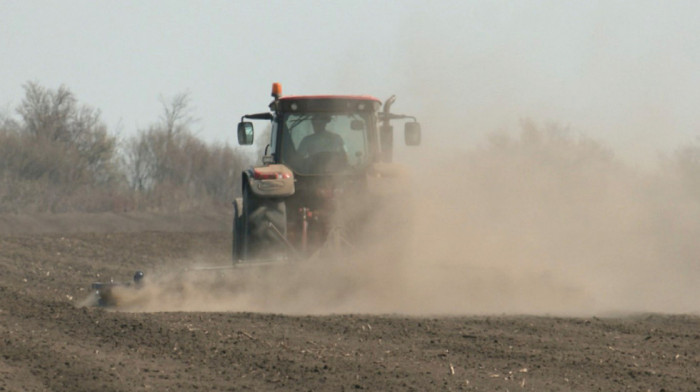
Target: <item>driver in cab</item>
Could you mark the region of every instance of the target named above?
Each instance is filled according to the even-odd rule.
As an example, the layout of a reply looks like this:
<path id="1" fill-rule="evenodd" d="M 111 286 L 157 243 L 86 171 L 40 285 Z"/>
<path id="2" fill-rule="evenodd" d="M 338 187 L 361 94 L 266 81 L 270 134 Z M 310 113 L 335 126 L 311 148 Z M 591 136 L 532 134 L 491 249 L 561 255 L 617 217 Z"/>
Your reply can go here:
<path id="1" fill-rule="evenodd" d="M 310 157 L 316 154 L 324 152 L 334 153 L 343 153 L 345 152 L 343 139 L 338 134 L 331 132 L 326 129 L 327 124 L 330 122 L 331 118 L 328 114 L 315 114 L 311 120 L 313 129 L 313 133 L 304 137 L 296 151 L 303 157 Z"/>

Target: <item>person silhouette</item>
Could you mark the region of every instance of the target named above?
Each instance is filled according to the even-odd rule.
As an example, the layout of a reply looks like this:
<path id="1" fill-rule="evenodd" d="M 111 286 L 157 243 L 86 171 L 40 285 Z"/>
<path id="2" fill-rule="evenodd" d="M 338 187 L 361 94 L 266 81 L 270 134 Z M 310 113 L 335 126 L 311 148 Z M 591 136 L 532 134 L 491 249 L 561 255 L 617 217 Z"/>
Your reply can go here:
<path id="1" fill-rule="evenodd" d="M 312 117 L 311 121 L 313 129 L 313 133 L 304 137 L 296 151 L 303 157 L 310 157 L 321 152 L 344 152 L 344 143 L 342 138 L 337 134 L 327 130 L 326 128 L 331 119 L 329 115 L 325 114 L 317 114 Z"/>

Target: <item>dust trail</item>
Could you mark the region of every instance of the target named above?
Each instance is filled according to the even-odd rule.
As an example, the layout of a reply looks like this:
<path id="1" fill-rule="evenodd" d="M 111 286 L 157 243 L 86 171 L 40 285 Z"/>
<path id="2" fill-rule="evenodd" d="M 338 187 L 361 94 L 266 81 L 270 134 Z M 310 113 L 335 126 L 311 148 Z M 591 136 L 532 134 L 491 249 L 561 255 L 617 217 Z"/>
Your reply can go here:
<path id="1" fill-rule="evenodd" d="M 700 242 L 700 195 L 681 153 L 669 160 L 655 172 L 641 171 L 618 161 L 610 149 L 592 139 L 573 137 L 560 127 L 541 128 L 525 121 L 521 135 L 493 134 L 480 147 L 449 155 L 425 154 L 419 165 L 414 165 L 406 181 L 396 181 L 391 208 L 379 213 L 368 224 L 367 235 L 360 252 L 351 258 L 324 259 L 272 268 L 240 270 L 226 273 L 196 272 L 156 276 L 153 283 L 140 292 L 124 294 L 124 309 L 140 311 L 166 310 L 247 311 L 304 314 L 341 313 L 463 314 L 486 313 L 510 313 L 584 315 L 618 312 L 652 312 L 697 313 L 700 309 Z M 689 145 L 685 152 L 700 154 Z"/>
<path id="2" fill-rule="evenodd" d="M 692 104 L 698 102 L 695 73 L 695 42 L 690 33 L 669 45 L 663 26 L 644 36 L 619 21 L 620 16 L 646 24 L 647 13 L 597 5 L 567 17 L 548 17 L 542 8 L 524 5 L 515 12 L 512 4 L 474 8 L 489 17 L 468 18 L 447 6 L 438 20 L 418 11 L 403 25 L 391 74 L 384 75 L 396 88 L 400 110 L 417 116 L 423 123 L 424 145 L 411 152 L 396 145 L 397 159 L 408 163 L 409 191 L 398 189 L 392 207 L 401 209 L 405 219 L 393 224 L 396 213 L 378 214 L 370 223 L 362 254 L 349 260 L 325 260 L 262 273 L 248 272 L 223 278 L 227 283 L 195 284 L 186 279 L 188 296 L 154 303 L 162 309 L 208 309 L 308 313 L 341 312 L 431 314 L 500 313 L 600 314 L 610 312 L 700 312 L 700 147 L 685 145 L 656 166 L 654 152 L 688 138 L 699 126 Z M 572 134 L 567 128 L 523 122 L 517 131 L 512 126 L 523 115 L 570 122 L 582 132 L 606 138 L 613 149 L 594 139 Z M 339 93 L 357 90 L 363 83 L 356 62 L 345 62 L 339 71 Z M 676 25 L 677 14 L 669 8 L 660 20 Z M 591 27 L 569 23 L 580 16 L 595 21 Z M 446 37 L 469 37 L 462 47 Z M 503 127 L 508 132 L 486 133 Z M 165 287 L 179 278 L 165 279 Z"/>

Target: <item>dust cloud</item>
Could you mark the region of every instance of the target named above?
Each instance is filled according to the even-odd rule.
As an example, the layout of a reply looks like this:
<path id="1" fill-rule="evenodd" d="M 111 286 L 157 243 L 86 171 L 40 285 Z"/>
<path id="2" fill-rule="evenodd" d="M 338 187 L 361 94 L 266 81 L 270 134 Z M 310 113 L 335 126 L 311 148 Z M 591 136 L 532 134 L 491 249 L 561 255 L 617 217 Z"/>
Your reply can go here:
<path id="1" fill-rule="evenodd" d="M 402 175 L 388 180 L 389 203 L 367 223 L 363 239 L 350 257 L 326 256 L 309 261 L 266 267 L 156 274 L 144 289 L 121 293 L 121 309 L 139 311 L 187 310 L 204 311 L 244 311 L 301 314 L 354 313 L 395 313 L 416 315 L 499 314 L 600 315 L 641 312 L 696 313 L 700 310 L 700 241 L 700 188 L 692 181 L 700 172 L 689 173 L 680 153 L 660 164 L 656 171 L 642 170 L 620 161 L 608 146 L 586 137 L 571 135 L 566 128 L 522 121 L 520 134 L 494 133 L 476 147 L 452 153 L 422 150 Z M 193 260 L 190 266 L 212 265 L 211 259 Z M 700 151 L 690 146 L 685 155 Z"/>
<path id="2" fill-rule="evenodd" d="M 397 145 L 397 161 L 406 162 L 406 173 L 394 192 L 388 209 L 373 216 L 359 252 L 348 258 L 331 257 L 277 268 L 163 276 L 149 290 L 168 293 L 154 302 L 144 292 L 133 300 L 137 309 L 225 310 L 300 313 L 498 314 L 505 313 L 578 315 L 626 312 L 700 312 L 700 146 L 686 142 L 699 127 L 694 104 L 698 104 L 696 71 L 697 47 L 690 33 L 667 38 L 672 25 L 691 26 L 693 13 L 670 7 L 651 13 L 643 9 L 598 4 L 579 8 L 488 3 L 473 8 L 473 16 L 454 11 L 454 7 L 436 7 L 437 17 L 418 11 L 405 25 L 395 45 L 396 59 L 389 72 L 382 73 L 383 83 L 368 83 L 365 75 L 376 74 L 377 62 L 347 62 L 339 67 L 335 93 L 398 94 L 397 111 L 417 116 L 423 124 L 423 146 L 410 150 Z M 543 123 L 552 118 L 574 126 Z M 662 160 L 656 155 L 659 147 L 668 154 Z M 396 90 L 372 91 L 375 85 Z M 536 119 L 516 124 L 525 115 Z M 402 137 L 397 123 L 396 143 Z"/>
<path id="3" fill-rule="evenodd" d="M 693 180 L 700 172 L 688 173 L 680 159 L 669 159 L 652 171 L 631 166 L 617 159 L 613 151 L 601 143 L 585 137 L 571 135 L 566 129 L 555 125 L 541 126 L 524 120 L 518 137 L 495 132 L 479 147 L 451 156 L 429 160 L 442 163 L 426 165 L 420 178 L 431 178 L 416 190 L 422 206 L 415 232 L 417 244 L 410 262 L 411 283 L 417 293 L 430 292 L 416 297 L 417 308 L 441 312 L 585 314 L 640 312 L 697 312 L 700 308 L 700 263 L 697 258 L 700 250 L 696 240 L 700 232 L 700 200 Z"/>

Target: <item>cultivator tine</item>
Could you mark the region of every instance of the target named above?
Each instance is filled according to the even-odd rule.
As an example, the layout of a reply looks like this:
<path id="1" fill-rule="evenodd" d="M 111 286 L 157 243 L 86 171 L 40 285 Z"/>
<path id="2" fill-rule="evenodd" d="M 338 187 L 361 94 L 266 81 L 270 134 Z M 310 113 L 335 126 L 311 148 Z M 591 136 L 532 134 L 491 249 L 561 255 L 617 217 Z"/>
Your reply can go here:
<path id="1" fill-rule="evenodd" d="M 303 260 L 302 256 L 297 250 L 287 239 L 280 231 L 272 222 L 268 222 L 267 227 L 275 236 L 279 240 L 286 245 L 286 246 L 292 254 L 295 259 L 299 260 Z"/>
<path id="2" fill-rule="evenodd" d="M 338 255 L 356 254 L 360 253 L 359 248 L 350 242 L 347 237 L 343 228 L 339 226 L 336 226 L 330 229 L 326 242 L 311 256 L 311 259 L 317 259 L 325 252 Z M 350 252 L 343 252 L 344 249 L 348 249 Z"/>

